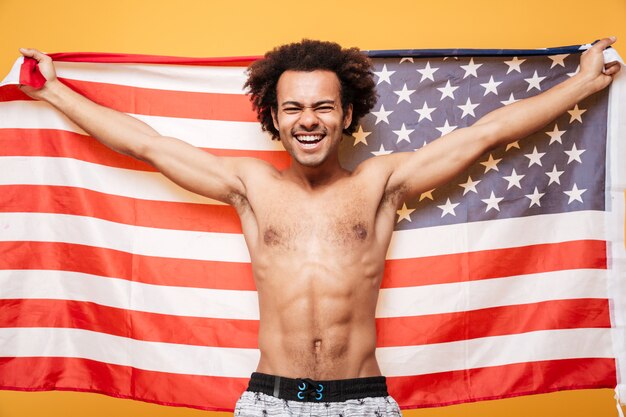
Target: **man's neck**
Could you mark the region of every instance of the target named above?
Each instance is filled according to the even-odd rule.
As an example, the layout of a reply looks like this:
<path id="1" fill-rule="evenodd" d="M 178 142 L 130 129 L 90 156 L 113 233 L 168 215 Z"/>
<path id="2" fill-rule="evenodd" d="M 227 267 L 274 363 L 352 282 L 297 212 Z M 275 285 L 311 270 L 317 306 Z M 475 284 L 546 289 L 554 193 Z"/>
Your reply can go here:
<path id="1" fill-rule="evenodd" d="M 311 190 L 317 188 L 329 185 L 344 177 L 348 176 L 351 173 L 345 169 L 339 164 L 338 160 L 334 161 L 327 161 L 323 165 L 312 167 L 304 166 L 293 160 L 290 166 L 287 170 L 283 171 L 283 175 L 295 182 Z"/>

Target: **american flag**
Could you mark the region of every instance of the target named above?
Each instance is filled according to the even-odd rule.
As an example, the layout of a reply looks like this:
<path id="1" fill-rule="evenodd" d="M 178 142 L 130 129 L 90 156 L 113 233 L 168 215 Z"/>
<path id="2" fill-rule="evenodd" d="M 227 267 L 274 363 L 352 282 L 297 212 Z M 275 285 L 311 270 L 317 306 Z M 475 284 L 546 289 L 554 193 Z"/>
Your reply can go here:
<path id="1" fill-rule="evenodd" d="M 258 306 L 247 252 L 234 209 L 179 189 L 147 165 L 108 150 L 48 105 L 30 100 L 14 86 L 28 72 L 19 59 L 0 89 L 0 388 L 24 390 L 82 390 L 159 403 L 231 411 L 257 361 Z M 491 151 L 446 186 L 427 191 L 399 209 L 377 308 L 377 356 L 392 393 L 403 408 L 432 406 L 566 389 L 617 386 L 620 371 L 615 358 L 624 355 L 623 276 L 623 170 L 624 146 L 614 142 L 624 125 L 615 127 L 617 97 L 625 91 L 622 83 L 588 98 L 529 138 Z M 374 155 L 417 150 L 452 130 L 470 125 L 489 111 L 543 91 L 577 73 L 582 46 L 537 51 L 371 51 L 380 101 L 363 120 L 354 135 L 343 139 L 341 153 L 343 164 L 349 168 Z M 216 154 L 256 156 L 284 169 L 289 161 L 280 144 L 262 133 L 242 88 L 248 59 L 208 60 L 98 54 L 53 54 L 59 74 L 65 83 L 101 104 L 132 114 L 165 135 L 177 137 Z"/>

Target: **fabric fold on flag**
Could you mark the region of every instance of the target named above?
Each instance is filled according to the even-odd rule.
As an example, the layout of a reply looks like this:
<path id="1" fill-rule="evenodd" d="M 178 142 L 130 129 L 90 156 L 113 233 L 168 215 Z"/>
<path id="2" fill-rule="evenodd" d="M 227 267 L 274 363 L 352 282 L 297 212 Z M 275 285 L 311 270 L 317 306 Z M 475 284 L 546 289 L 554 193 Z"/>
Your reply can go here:
<path id="1" fill-rule="evenodd" d="M 19 390 L 79 390 L 164 404 L 211 410 L 232 410 L 258 360 L 257 336 L 259 314 L 250 260 L 234 208 L 184 191 L 146 164 L 110 151 L 49 105 L 29 99 L 16 85 L 43 83 L 32 60 L 19 58 L 0 86 L 0 372 L 0 388 Z M 487 153 L 449 184 L 404 203 L 397 216 L 377 309 L 377 357 L 392 394 L 403 408 L 429 407 L 569 389 L 615 388 L 623 402 L 626 397 L 626 253 L 624 245 L 625 135 L 626 72 L 621 70 L 609 89 L 587 98 L 536 134 Z M 471 125 L 488 112 L 542 92 L 577 73 L 580 56 L 589 44 L 537 50 L 427 50 L 369 51 L 380 98 L 373 111 L 362 119 L 355 133 L 341 142 L 342 165 L 352 169 L 367 158 L 394 152 L 415 151 L 451 131 Z M 61 81 L 90 99 L 143 120 L 164 135 L 177 137 L 216 155 L 257 157 L 283 170 L 290 162 L 281 144 L 262 132 L 243 89 L 246 66 L 257 57 L 189 58 L 93 53 L 52 54 Z"/>

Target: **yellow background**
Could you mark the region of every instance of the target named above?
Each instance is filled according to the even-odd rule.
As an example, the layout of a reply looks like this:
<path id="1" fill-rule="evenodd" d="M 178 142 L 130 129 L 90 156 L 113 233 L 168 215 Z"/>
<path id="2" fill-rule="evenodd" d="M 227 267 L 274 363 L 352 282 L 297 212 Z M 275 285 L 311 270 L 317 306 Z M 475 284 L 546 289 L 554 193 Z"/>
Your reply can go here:
<path id="1" fill-rule="evenodd" d="M 611 34 L 623 39 L 615 47 L 624 56 L 626 49 L 626 4 L 625 0 L 586 1 L 516 0 L 508 2 L 483 0 L 463 1 L 381 0 L 247 1 L 227 0 L 220 2 L 208 0 L 105 0 L 97 2 L 82 0 L 0 0 L 0 77 L 4 76 L 17 56 L 18 46 L 34 47 L 49 52 L 94 51 L 189 56 L 214 56 L 259 55 L 276 45 L 306 37 L 336 41 L 346 46 L 357 46 L 364 49 L 454 48 L 459 47 L 484 48 L 535 48 L 585 43 Z M 0 417 L 60 416 L 207 417 L 229 416 L 229 413 L 209 413 L 190 409 L 166 407 L 92 394 L 65 392 L 31 393 L 0 391 Z M 571 416 L 600 417 L 617 415 L 611 389 L 564 392 L 405 412 L 405 416 L 426 417 L 467 416 L 533 416 L 538 417 Z"/>

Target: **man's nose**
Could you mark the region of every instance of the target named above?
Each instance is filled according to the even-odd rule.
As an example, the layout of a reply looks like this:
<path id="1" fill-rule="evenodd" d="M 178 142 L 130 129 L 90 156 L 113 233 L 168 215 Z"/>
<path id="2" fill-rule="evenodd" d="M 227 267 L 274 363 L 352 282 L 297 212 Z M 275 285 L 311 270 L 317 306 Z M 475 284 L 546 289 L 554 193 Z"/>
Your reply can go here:
<path id="1" fill-rule="evenodd" d="M 303 108 L 300 116 L 299 123 L 302 127 L 309 130 L 314 128 L 319 125 L 319 119 L 314 109 L 310 108 Z"/>

